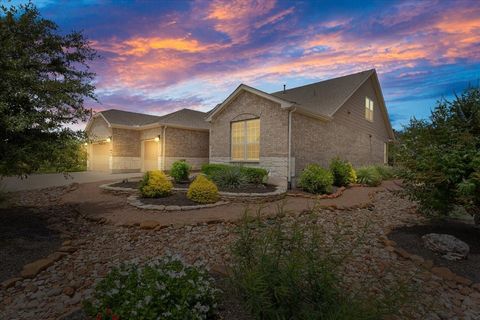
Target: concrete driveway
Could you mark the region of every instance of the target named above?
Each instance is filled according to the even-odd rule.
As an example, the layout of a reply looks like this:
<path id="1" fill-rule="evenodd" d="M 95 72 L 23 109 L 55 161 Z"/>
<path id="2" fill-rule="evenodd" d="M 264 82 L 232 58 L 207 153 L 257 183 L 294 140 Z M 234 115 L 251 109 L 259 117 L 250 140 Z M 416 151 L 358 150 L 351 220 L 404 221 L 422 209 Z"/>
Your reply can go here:
<path id="1" fill-rule="evenodd" d="M 31 175 L 26 178 L 22 179 L 15 177 L 6 177 L 0 180 L 0 188 L 4 191 L 8 192 L 29 190 L 68 185 L 72 183 L 86 183 L 104 181 L 121 180 L 127 178 L 141 177 L 142 173 L 109 174 L 111 173 L 97 172 L 75 172 L 65 175 L 56 173 L 48 174 L 37 174 Z"/>

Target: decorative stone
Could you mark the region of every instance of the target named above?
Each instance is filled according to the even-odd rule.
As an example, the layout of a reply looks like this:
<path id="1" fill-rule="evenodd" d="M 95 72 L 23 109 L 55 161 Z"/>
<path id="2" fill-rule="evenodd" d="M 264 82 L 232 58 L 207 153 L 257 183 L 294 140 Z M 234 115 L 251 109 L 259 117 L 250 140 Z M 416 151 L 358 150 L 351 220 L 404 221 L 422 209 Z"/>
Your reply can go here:
<path id="1" fill-rule="evenodd" d="M 445 234 L 440 234 L 432 233 L 423 236 L 422 239 L 425 247 L 433 251 L 442 255 L 442 257 L 448 260 L 458 260 L 465 259 L 469 252 L 469 247 L 466 243 L 451 235 Z"/>
<path id="2" fill-rule="evenodd" d="M 75 291 L 76 290 L 72 287 L 66 287 L 63 289 L 63 293 L 68 296 L 71 297 L 74 295 Z"/>
<path id="3" fill-rule="evenodd" d="M 445 267 L 434 267 L 432 268 L 431 269 L 432 273 L 446 280 L 455 280 L 456 276 L 456 275 L 447 268 Z"/>
<path id="4" fill-rule="evenodd" d="M 47 258 L 43 259 L 40 259 L 24 266 L 21 275 L 24 278 L 31 278 L 35 277 L 38 273 L 46 269 L 52 265 L 53 265 L 54 261 L 52 259 Z"/>
<path id="5" fill-rule="evenodd" d="M 140 229 L 143 229 L 148 230 L 153 229 L 159 225 L 159 222 L 157 221 L 151 220 L 147 220 L 140 223 Z"/>
<path id="6" fill-rule="evenodd" d="M 4 281 L 3 283 L 2 281 L 2 287 L 6 289 L 7 289 L 14 286 L 17 281 L 21 281 L 22 279 L 23 278 L 15 277 L 17 278 L 12 278 Z"/>

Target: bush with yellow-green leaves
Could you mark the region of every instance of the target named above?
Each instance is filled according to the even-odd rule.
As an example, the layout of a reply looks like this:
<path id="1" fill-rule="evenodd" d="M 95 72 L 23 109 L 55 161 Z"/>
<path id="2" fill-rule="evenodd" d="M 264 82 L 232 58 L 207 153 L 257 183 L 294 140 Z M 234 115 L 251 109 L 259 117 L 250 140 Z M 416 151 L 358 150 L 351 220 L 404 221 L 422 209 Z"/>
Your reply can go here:
<path id="1" fill-rule="evenodd" d="M 140 192 L 143 197 L 149 198 L 166 197 L 172 193 L 173 185 L 172 183 L 162 171 L 158 170 L 152 170 L 154 171 L 149 171 L 145 173 L 142 180 L 140 184 Z"/>
<path id="2" fill-rule="evenodd" d="M 200 174 L 195 179 L 190 185 L 187 194 L 187 198 L 193 201 L 203 204 L 213 203 L 217 202 L 219 198 L 218 189 L 216 185 L 204 175 Z"/>

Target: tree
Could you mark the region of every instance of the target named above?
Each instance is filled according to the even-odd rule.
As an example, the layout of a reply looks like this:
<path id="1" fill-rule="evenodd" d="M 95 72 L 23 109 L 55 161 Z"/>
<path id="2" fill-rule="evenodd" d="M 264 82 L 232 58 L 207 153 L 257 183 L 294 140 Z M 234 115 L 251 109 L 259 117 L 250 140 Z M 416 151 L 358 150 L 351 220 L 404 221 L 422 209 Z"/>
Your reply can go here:
<path id="1" fill-rule="evenodd" d="M 95 74 L 89 70 L 88 63 L 98 56 L 90 46 L 86 38 L 79 32 L 73 32 L 62 36 L 55 22 L 42 18 L 36 7 L 30 3 L 26 5 L 0 7 L 0 176 L 13 175 L 25 176 L 37 170 L 48 163 L 58 171 L 66 171 L 65 165 L 76 161 L 72 157 L 81 145 L 85 136 L 83 132 L 71 130 L 68 126 L 87 119 L 89 111 L 84 105 L 85 99 L 96 99 L 92 82 Z"/>
<path id="2" fill-rule="evenodd" d="M 409 124 L 404 128 L 398 148 L 398 161 L 406 170 L 404 175 L 407 190 L 412 198 L 419 201 L 420 208 L 424 213 L 445 216 L 449 215 L 455 206 L 461 206 L 469 213 L 474 216 L 476 224 L 480 224 L 480 88 L 469 88 L 452 101 L 440 100 L 432 112 L 429 121 L 412 119 Z"/>

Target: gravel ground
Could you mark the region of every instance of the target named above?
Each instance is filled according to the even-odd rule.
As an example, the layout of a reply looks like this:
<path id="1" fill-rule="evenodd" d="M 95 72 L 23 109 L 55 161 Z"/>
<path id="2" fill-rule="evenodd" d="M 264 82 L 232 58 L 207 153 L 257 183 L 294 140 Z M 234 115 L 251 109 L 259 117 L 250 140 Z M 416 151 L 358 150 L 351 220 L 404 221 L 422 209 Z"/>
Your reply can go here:
<path id="1" fill-rule="evenodd" d="M 55 319 L 79 307 L 83 299 L 92 295 L 94 284 L 107 274 L 110 268 L 126 261 L 136 261 L 141 264 L 167 251 L 181 254 L 188 261 L 205 260 L 214 270 L 229 260 L 229 246 L 235 238 L 235 225 L 227 222 L 192 226 L 174 226 L 158 230 L 144 230 L 94 224 L 79 218 L 73 213 L 66 212 L 61 216 L 51 220 L 63 219 L 61 225 L 53 224 L 76 229 L 72 234 L 72 245 L 77 250 L 39 274 L 35 278 L 19 281 L 9 289 L 0 289 L 0 319 Z M 371 208 L 346 210 L 321 209 L 312 221 L 312 216 L 288 216 L 284 218 L 290 222 L 306 218 L 305 223 L 316 223 L 323 226 L 326 231 L 340 228 L 346 240 L 363 235 L 364 242 L 357 248 L 343 271 L 346 285 L 354 288 L 359 283 L 370 283 L 372 292 L 376 293 L 379 287 L 405 279 L 413 287 L 418 288 L 414 295 L 415 307 L 407 305 L 401 309 L 401 319 L 480 319 L 480 293 L 468 287 L 446 281 L 425 270 L 418 268 L 412 261 L 402 259 L 386 249 L 378 239 L 386 234 L 390 228 L 421 223 L 423 219 L 414 212 L 412 203 L 389 192 L 382 192 L 376 195 Z M 239 305 L 228 301 L 232 298 L 227 295 L 221 315 L 221 319 L 246 319 L 241 317 L 232 318 L 232 314 L 239 314 Z M 35 203 L 47 203 L 42 194 L 30 194 L 29 197 L 38 197 Z M 349 243 L 338 244 L 338 250 L 349 247 Z"/>

